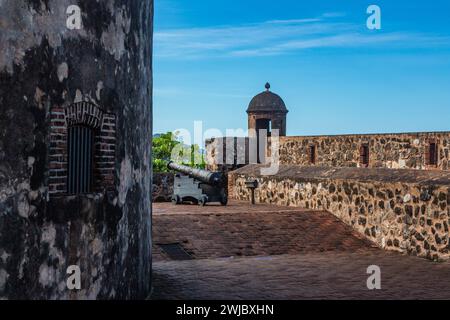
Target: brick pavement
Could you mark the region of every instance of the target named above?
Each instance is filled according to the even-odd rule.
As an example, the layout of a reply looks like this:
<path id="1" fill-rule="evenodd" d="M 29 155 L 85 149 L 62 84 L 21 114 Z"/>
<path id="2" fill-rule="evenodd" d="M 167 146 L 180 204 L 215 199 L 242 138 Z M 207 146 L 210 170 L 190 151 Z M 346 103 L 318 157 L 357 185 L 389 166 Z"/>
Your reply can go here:
<path id="1" fill-rule="evenodd" d="M 229 207 L 213 206 L 202 207 L 185 205 L 181 206 L 174 206 L 170 204 L 154 204 L 153 225 L 154 261 L 169 260 L 157 244 L 165 244 L 180 243 L 187 252 L 196 259 L 249 256 L 262 256 L 311 252 L 317 252 L 349 250 L 353 251 L 370 249 L 373 245 L 335 217 L 327 212 L 310 211 L 297 208 L 283 208 L 267 205 L 250 206 L 243 202 L 232 202 Z"/>
<path id="2" fill-rule="evenodd" d="M 158 262 L 154 264 L 154 275 L 153 282 L 154 288 L 153 299 L 218 299 L 243 300 L 285 299 L 289 300 L 312 299 L 450 299 L 450 263 L 436 263 L 420 258 L 373 250 L 366 253 L 333 252 L 275 256 L 269 257 L 250 257 L 231 259 L 216 259 Z M 381 291 L 369 291 L 366 285 L 367 277 L 366 270 L 372 263 L 381 267 Z"/>
<path id="3" fill-rule="evenodd" d="M 241 202 L 232 202 L 229 207 L 211 206 L 204 208 L 196 206 L 173 206 L 169 204 L 155 204 L 153 220 L 154 230 L 154 258 L 153 299 L 440 299 L 450 299 L 450 262 L 436 263 L 423 259 L 385 251 L 375 247 L 329 213 L 304 210 L 297 208 L 283 208 L 266 205 L 251 206 Z M 156 244 L 180 242 L 195 260 L 186 261 L 170 261 Z M 374 264 L 380 266 L 382 271 L 382 291 L 371 291 L 366 288 L 367 267 Z"/>

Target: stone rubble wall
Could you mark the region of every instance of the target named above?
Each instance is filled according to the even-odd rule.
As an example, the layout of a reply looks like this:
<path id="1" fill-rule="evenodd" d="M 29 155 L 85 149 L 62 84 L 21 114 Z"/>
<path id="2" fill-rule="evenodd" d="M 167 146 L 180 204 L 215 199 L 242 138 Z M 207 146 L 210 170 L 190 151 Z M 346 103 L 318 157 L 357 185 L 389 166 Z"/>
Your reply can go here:
<path id="1" fill-rule="evenodd" d="M 326 136 L 298 137 L 280 137 L 280 148 L 279 155 L 281 164 L 304 165 L 306 166 L 311 165 L 309 155 L 309 149 L 311 145 L 316 146 L 316 166 L 343 167 L 360 167 L 360 146 L 364 144 L 369 144 L 369 167 L 376 168 L 411 169 L 431 169 L 450 170 L 450 132 L 444 132 L 440 133 L 416 133 L 394 134 L 354 135 Z M 429 144 L 433 140 L 437 141 L 439 152 L 439 160 L 437 166 L 428 166 L 426 160 Z"/>
<path id="2" fill-rule="evenodd" d="M 220 138 L 211 138 L 205 141 L 206 155 L 205 160 L 207 165 L 205 169 L 212 171 L 218 171 L 233 170 L 250 163 L 249 151 L 250 145 L 248 137 L 224 137 Z"/>
<path id="3" fill-rule="evenodd" d="M 261 176 L 255 169 L 261 166 L 251 165 L 229 174 L 230 183 L 229 196 L 235 199 L 250 201 L 250 192 L 245 185 L 245 181 L 256 180 L 260 183 L 255 193 L 257 203 L 266 203 L 284 206 L 289 206 L 328 211 L 382 248 L 436 260 L 446 260 L 450 258 L 449 228 L 450 222 L 450 185 L 447 177 L 440 179 L 438 173 L 425 180 L 415 179 L 414 170 L 395 170 L 398 175 L 403 177 L 404 182 L 399 179 L 389 181 L 390 169 L 344 169 L 343 175 L 335 169 L 318 168 L 314 171 L 303 173 L 307 168 L 292 166 L 295 170 L 287 169 L 279 176 Z M 370 170 L 370 173 L 358 180 L 361 172 Z M 354 177 L 349 179 L 349 174 Z"/>
<path id="4" fill-rule="evenodd" d="M 174 185 L 174 173 L 154 173 L 152 183 L 153 183 L 152 188 L 152 202 L 170 202 L 172 198 Z"/>
<path id="5" fill-rule="evenodd" d="M 360 147 L 366 143 L 369 147 L 369 168 L 411 169 L 428 170 L 450 170 L 450 132 L 426 132 L 421 133 L 377 134 L 359 135 L 313 136 L 280 136 L 279 155 L 280 164 L 291 165 L 341 167 L 361 167 L 360 160 Z M 240 145 L 232 138 L 215 138 L 206 141 L 206 161 L 210 170 L 219 170 L 223 167 L 222 163 L 227 163 L 226 167 L 231 171 L 251 162 L 248 152 L 249 140 L 240 138 Z M 429 166 L 427 162 L 427 155 L 430 142 L 437 142 L 439 152 L 438 165 Z M 244 161 L 231 163 L 227 160 L 239 154 L 244 154 Z M 310 162 L 310 146 L 315 146 L 315 165 Z M 266 156 L 272 154 L 270 139 L 267 144 Z"/>

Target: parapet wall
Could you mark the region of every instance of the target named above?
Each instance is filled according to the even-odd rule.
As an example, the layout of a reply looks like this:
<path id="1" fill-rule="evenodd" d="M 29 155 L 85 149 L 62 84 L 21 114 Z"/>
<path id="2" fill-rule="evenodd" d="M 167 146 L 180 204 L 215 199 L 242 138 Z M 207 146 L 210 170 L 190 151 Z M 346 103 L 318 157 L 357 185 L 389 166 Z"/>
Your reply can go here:
<path id="1" fill-rule="evenodd" d="M 312 165 L 310 156 L 311 146 L 315 146 L 315 165 L 333 167 L 361 167 L 361 146 L 367 145 L 369 152 L 368 168 L 418 169 L 450 170 L 449 152 L 450 148 L 450 132 L 441 133 L 415 133 L 393 134 L 353 135 L 300 137 L 280 137 L 280 164 L 303 165 L 307 166 Z M 429 153 L 430 143 L 436 143 L 438 152 L 436 165 L 430 164 Z"/>
<path id="2" fill-rule="evenodd" d="M 259 186 L 255 193 L 257 203 L 267 203 L 285 206 L 295 206 L 317 210 L 327 210 L 336 216 L 382 248 L 436 260 L 447 260 L 450 256 L 449 232 L 450 216 L 450 173 L 435 171 L 376 169 L 309 167 L 291 166 L 282 165 L 277 176 L 260 176 L 260 165 L 250 165 L 230 173 L 229 197 L 241 200 L 250 200 L 250 193 L 244 183 L 249 180 L 258 180 Z"/>
<path id="3" fill-rule="evenodd" d="M 310 136 L 280 137 L 279 154 L 280 163 L 288 165 L 339 167 L 357 167 L 432 170 L 450 170 L 450 132 L 425 132 L 420 133 L 380 134 L 358 135 Z M 232 138 L 228 137 L 206 140 L 207 160 L 209 170 L 220 170 L 225 164 L 228 169 L 233 170 L 252 162 L 248 159 L 257 159 L 249 156 L 249 138 Z M 367 147 L 367 162 L 363 163 L 362 146 Z M 271 154 L 270 140 L 267 145 L 266 156 Z M 432 145 L 435 145 L 435 156 L 431 155 Z M 435 164 L 431 159 L 435 157 Z"/>
<path id="4" fill-rule="evenodd" d="M 172 198 L 174 185 L 174 173 L 154 173 L 152 183 L 152 202 L 170 202 Z"/>

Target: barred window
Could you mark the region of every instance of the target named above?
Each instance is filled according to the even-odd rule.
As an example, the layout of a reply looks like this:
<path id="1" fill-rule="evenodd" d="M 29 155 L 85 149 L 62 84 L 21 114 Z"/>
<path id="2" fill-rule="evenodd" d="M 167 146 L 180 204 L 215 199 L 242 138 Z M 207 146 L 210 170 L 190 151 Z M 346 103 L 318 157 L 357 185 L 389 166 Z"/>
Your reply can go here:
<path id="1" fill-rule="evenodd" d="M 367 144 L 363 144 L 360 148 L 360 165 L 363 167 L 368 167 L 369 165 L 370 158 L 369 149 L 369 145 Z"/>
<path id="2" fill-rule="evenodd" d="M 430 142 L 429 147 L 428 154 L 429 152 L 429 162 L 428 164 L 432 166 L 437 166 L 438 164 L 438 146 L 436 142 Z"/>
<path id="3" fill-rule="evenodd" d="M 310 164 L 316 164 L 316 146 L 314 145 L 310 145 L 309 148 L 309 156 Z"/>
<path id="4" fill-rule="evenodd" d="M 94 130 L 86 126 L 80 126 L 78 125 L 69 127 L 68 134 L 68 182 L 67 189 L 69 194 L 80 194 L 91 193 L 93 190 L 93 165 L 94 143 Z"/>

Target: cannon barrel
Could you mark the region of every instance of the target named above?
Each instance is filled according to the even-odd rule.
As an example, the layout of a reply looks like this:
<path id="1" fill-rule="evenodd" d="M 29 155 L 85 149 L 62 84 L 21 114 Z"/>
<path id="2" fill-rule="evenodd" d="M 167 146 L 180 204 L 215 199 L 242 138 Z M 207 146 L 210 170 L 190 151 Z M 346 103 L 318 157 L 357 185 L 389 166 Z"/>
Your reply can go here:
<path id="1" fill-rule="evenodd" d="M 210 185 L 217 186 L 223 184 L 224 178 L 223 173 L 217 172 L 212 172 L 205 170 L 198 169 L 192 168 L 188 166 L 177 164 L 173 162 L 169 162 L 168 168 L 177 172 L 182 173 L 198 180 L 205 183 Z"/>

